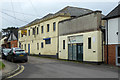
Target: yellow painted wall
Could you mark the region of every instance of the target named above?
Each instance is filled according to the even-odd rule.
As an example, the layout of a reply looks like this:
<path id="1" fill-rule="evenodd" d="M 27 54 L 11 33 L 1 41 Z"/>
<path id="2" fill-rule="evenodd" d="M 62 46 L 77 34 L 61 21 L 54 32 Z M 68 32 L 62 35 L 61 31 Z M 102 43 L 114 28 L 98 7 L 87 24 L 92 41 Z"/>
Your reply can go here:
<path id="1" fill-rule="evenodd" d="M 71 36 L 83 35 L 83 61 L 99 62 L 103 61 L 102 60 L 102 40 L 101 35 L 102 35 L 101 31 L 92 31 L 90 32 L 81 33 L 73 34 L 69 35 L 59 36 L 59 58 L 62 59 L 68 59 L 68 37 Z M 93 48 L 89 49 L 88 48 L 88 38 L 91 37 L 91 40 L 92 44 L 91 42 L 92 46 L 91 47 Z M 64 47 L 66 47 L 64 51 L 63 47 L 63 41 L 64 39 L 66 43 L 65 44 L 66 46 Z M 94 51 L 96 52 L 93 52 Z"/>
<path id="2" fill-rule="evenodd" d="M 43 22 L 39 22 L 41 23 L 25 28 L 27 29 L 27 36 L 24 36 L 19 38 L 19 42 L 17 43 L 21 42 L 21 45 L 23 45 L 23 49 L 25 49 L 25 46 L 24 46 L 26 43 L 27 50 L 25 51 L 28 51 L 28 45 L 29 43 L 31 47 L 30 50 L 31 48 L 30 54 L 38 54 L 40 53 L 44 55 L 56 55 L 57 51 L 58 41 L 58 22 L 69 18 L 71 17 L 57 17 Z M 40 25 L 39 28 L 39 34 L 37 34 L 37 29 L 36 31 L 36 35 L 32 35 L 32 28 L 36 27 L 34 26 L 38 27 L 38 25 Z M 45 39 L 44 41 L 43 38 L 51 38 L 51 44 L 45 44 Z M 56 31 L 53 31 L 53 23 L 56 22 Z M 50 28 L 49 32 L 47 32 L 47 24 L 50 24 Z M 41 26 L 44 26 L 44 33 L 41 33 Z M 44 48 L 41 48 L 41 42 L 43 42 L 44 44 Z M 39 43 L 39 50 L 37 50 L 37 43 Z M 30 30 L 30 36 L 28 36 L 28 30 Z M 22 33 L 21 32 L 21 30 L 19 30 L 18 34 Z"/>

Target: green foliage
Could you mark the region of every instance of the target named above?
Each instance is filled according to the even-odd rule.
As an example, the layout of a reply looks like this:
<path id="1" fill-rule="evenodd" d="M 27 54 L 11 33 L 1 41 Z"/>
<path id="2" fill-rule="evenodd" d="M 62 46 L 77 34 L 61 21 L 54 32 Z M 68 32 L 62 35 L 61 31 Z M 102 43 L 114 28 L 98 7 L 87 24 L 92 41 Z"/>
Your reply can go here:
<path id="1" fill-rule="evenodd" d="M 4 68 L 5 66 L 0 60 L 0 70 Z"/>

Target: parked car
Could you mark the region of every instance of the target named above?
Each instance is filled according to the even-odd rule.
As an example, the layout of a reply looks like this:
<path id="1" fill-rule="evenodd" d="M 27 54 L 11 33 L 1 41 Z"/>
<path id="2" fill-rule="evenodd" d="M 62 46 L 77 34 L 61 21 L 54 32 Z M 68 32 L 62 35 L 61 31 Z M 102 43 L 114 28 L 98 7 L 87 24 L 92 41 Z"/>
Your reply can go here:
<path id="1" fill-rule="evenodd" d="M 28 60 L 27 53 L 23 50 L 19 48 L 12 48 L 10 52 L 8 53 L 7 60 L 14 62 L 19 61 L 23 61 L 27 62 Z"/>
<path id="2" fill-rule="evenodd" d="M 2 49 L 1 53 L 2 51 L 2 59 L 6 59 L 8 55 L 8 53 L 9 53 L 11 49 L 8 48 Z"/>

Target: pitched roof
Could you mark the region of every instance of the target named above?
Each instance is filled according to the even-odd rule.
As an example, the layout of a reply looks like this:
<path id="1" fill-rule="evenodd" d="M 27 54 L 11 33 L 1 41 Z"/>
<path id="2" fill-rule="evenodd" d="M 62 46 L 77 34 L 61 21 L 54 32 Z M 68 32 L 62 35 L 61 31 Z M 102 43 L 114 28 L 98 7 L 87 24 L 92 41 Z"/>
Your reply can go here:
<path id="1" fill-rule="evenodd" d="M 51 18 L 57 16 L 61 16 L 59 15 L 66 16 L 67 15 L 71 17 L 75 17 L 85 14 L 92 12 L 93 11 L 88 9 L 75 7 L 68 6 L 59 11 L 54 14 L 52 14 L 50 13 L 40 19 L 36 19 L 28 24 L 20 28 L 20 29 L 25 27 L 28 26 L 32 25 L 39 22 L 40 21 Z"/>
<path id="2" fill-rule="evenodd" d="M 17 40 L 17 38 L 14 33 L 11 33 L 9 36 L 8 41 Z"/>
<path id="3" fill-rule="evenodd" d="M 92 10 L 88 9 L 75 7 L 69 6 L 66 7 L 54 14 L 62 13 L 69 14 L 71 15 L 69 16 L 76 16 L 74 17 L 78 16 L 92 12 Z"/>
<path id="4" fill-rule="evenodd" d="M 103 19 L 107 20 L 108 19 L 119 17 L 120 17 L 120 3 L 116 8 L 111 11 L 108 15 L 103 18 Z"/>

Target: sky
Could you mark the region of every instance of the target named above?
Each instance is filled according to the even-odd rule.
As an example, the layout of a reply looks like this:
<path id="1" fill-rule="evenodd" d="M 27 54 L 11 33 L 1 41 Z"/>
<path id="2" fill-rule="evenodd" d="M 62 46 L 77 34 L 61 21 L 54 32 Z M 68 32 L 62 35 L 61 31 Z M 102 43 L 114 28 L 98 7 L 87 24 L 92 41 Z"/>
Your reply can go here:
<path id="1" fill-rule="evenodd" d="M 54 13 L 62 9 L 67 6 L 71 6 L 75 7 L 84 8 L 90 9 L 94 11 L 97 10 L 101 10 L 102 12 L 102 14 L 106 15 L 118 5 L 119 0 L 0 0 L 0 32 L 3 28 L 12 27 L 21 27 L 25 25 L 38 18 L 41 18 L 46 15 L 50 13 Z"/>

